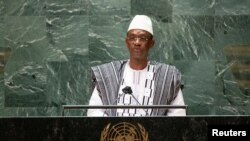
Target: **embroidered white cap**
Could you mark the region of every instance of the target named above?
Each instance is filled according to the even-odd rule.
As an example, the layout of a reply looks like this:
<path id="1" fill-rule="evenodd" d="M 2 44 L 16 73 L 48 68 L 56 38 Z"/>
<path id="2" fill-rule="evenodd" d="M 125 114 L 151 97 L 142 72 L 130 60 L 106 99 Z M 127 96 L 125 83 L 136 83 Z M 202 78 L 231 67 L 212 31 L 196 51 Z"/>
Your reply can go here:
<path id="1" fill-rule="evenodd" d="M 150 18 L 148 16 L 144 15 L 136 15 L 131 22 L 129 26 L 128 31 L 129 31 L 133 29 L 141 29 L 147 31 L 153 35 L 153 31 L 152 22 Z"/>

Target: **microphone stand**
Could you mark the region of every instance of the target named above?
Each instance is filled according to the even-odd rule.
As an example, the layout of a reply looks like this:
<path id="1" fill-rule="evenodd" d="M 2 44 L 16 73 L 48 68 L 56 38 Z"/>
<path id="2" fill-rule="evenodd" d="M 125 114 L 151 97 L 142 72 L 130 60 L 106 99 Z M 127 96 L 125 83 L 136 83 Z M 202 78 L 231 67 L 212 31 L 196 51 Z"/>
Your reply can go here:
<path id="1" fill-rule="evenodd" d="M 124 94 L 128 94 L 132 96 L 132 98 L 136 101 L 137 105 L 138 103 L 141 107 L 142 105 L 138 100 L 133 94 L 131 87 L 127 86 L 126 87 L 122 89 L 122 90 Z M 147 117 L 149 115 L 148 110 L 147 112 L 144 108 L 143 110 L 145 111 Z"/>

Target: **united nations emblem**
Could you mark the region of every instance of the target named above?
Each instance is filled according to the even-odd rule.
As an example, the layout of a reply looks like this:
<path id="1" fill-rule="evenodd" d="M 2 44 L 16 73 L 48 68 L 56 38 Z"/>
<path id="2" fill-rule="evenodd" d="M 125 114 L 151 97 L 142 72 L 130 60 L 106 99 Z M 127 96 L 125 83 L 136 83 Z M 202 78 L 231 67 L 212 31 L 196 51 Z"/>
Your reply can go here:
<path id="1" fill-rule="evenodd" d="M 148 136 L 148 134 L 144 127 L 138 123 L 136 124 L 138 125 L 134 125 L 130 123 L 126 122 L 120 122 L 122 123 L 118 123 L 112 126 L 110 122 L 103 130 L 101 134 L 100 141 L 149 141 Z"/>

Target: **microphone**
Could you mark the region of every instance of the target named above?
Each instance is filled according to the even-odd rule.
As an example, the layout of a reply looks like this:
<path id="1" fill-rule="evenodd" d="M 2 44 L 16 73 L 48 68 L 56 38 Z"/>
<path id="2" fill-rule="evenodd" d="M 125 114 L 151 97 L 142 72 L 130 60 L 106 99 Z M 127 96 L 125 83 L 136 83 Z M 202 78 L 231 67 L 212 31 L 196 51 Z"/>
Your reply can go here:
<path id="1" fill-rule="evenodd" d="M 126 94 L 132 94 L 132 91 L 131 87 L 127 86 L 126 87 L 122 89 L 122 92 Z"/>
<path id="2" fill-rule="evenodd" d="M 133 94 L 133 92 L 130 86 L 126 86 L 126 87 L 122 89 L 122 91 L 124 94 L 128 94 L 132 96 L 135 101 L 136 101 L 138 105 L 142 105 L 138 100 Z M 145 111 L 146 115 L 149 115 L 148 110 L 147 112 L 144 108 L 143 110 Z"/>
<path id="3" fill-rule="evenodd" d="M 113 105 L 120 99 L 121 95 L 122 96 L 126 94 L 127 94 L 131 95 L 138 105 L 142 105 L 141 104 L 138 100 L 133 94 L 133 92 L 130 86 L 126 86 L 126 87 L 122 89 L 122 92 L 124 93 L 118 94 L 118 97 L 114 100 L 115 101 L 110 104 Z M 107 110 L 109 109 L 106 109 L 103 114 L 103 116 L 106 115 L 108 115 Z M 147 117 L 148 114 L 149 116 L 148 110 L 147 112 L 144 108 L 143 110 L 145 111 Z"/>
<path id="4" fill-rule="evenodd" d="M 126 86 L 126 87 L 122 89 L 122 90 L 124 94 L 128 94 L 132 96 L 133 98 L 137 103 L 137 104 L 141 105 L 139 101 L 137 99 L 132 93 L 133 93 L 131 87 L 130 86 Z"/>

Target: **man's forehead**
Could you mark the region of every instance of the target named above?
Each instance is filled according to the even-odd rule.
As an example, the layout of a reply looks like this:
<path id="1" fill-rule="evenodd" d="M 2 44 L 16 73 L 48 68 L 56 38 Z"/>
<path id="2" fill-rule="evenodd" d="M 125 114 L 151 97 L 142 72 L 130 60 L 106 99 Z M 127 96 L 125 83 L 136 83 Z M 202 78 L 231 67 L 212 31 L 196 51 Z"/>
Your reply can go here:
<path id="1" fill-rule="evenodd" d="M 134 29 L 129 31 L 128 30 L 128 34 L 136 34 L 143 35 L 141 34 L 146 35 L 150 35 L 150 33 L 144 30 L 138 29 Z"/>

